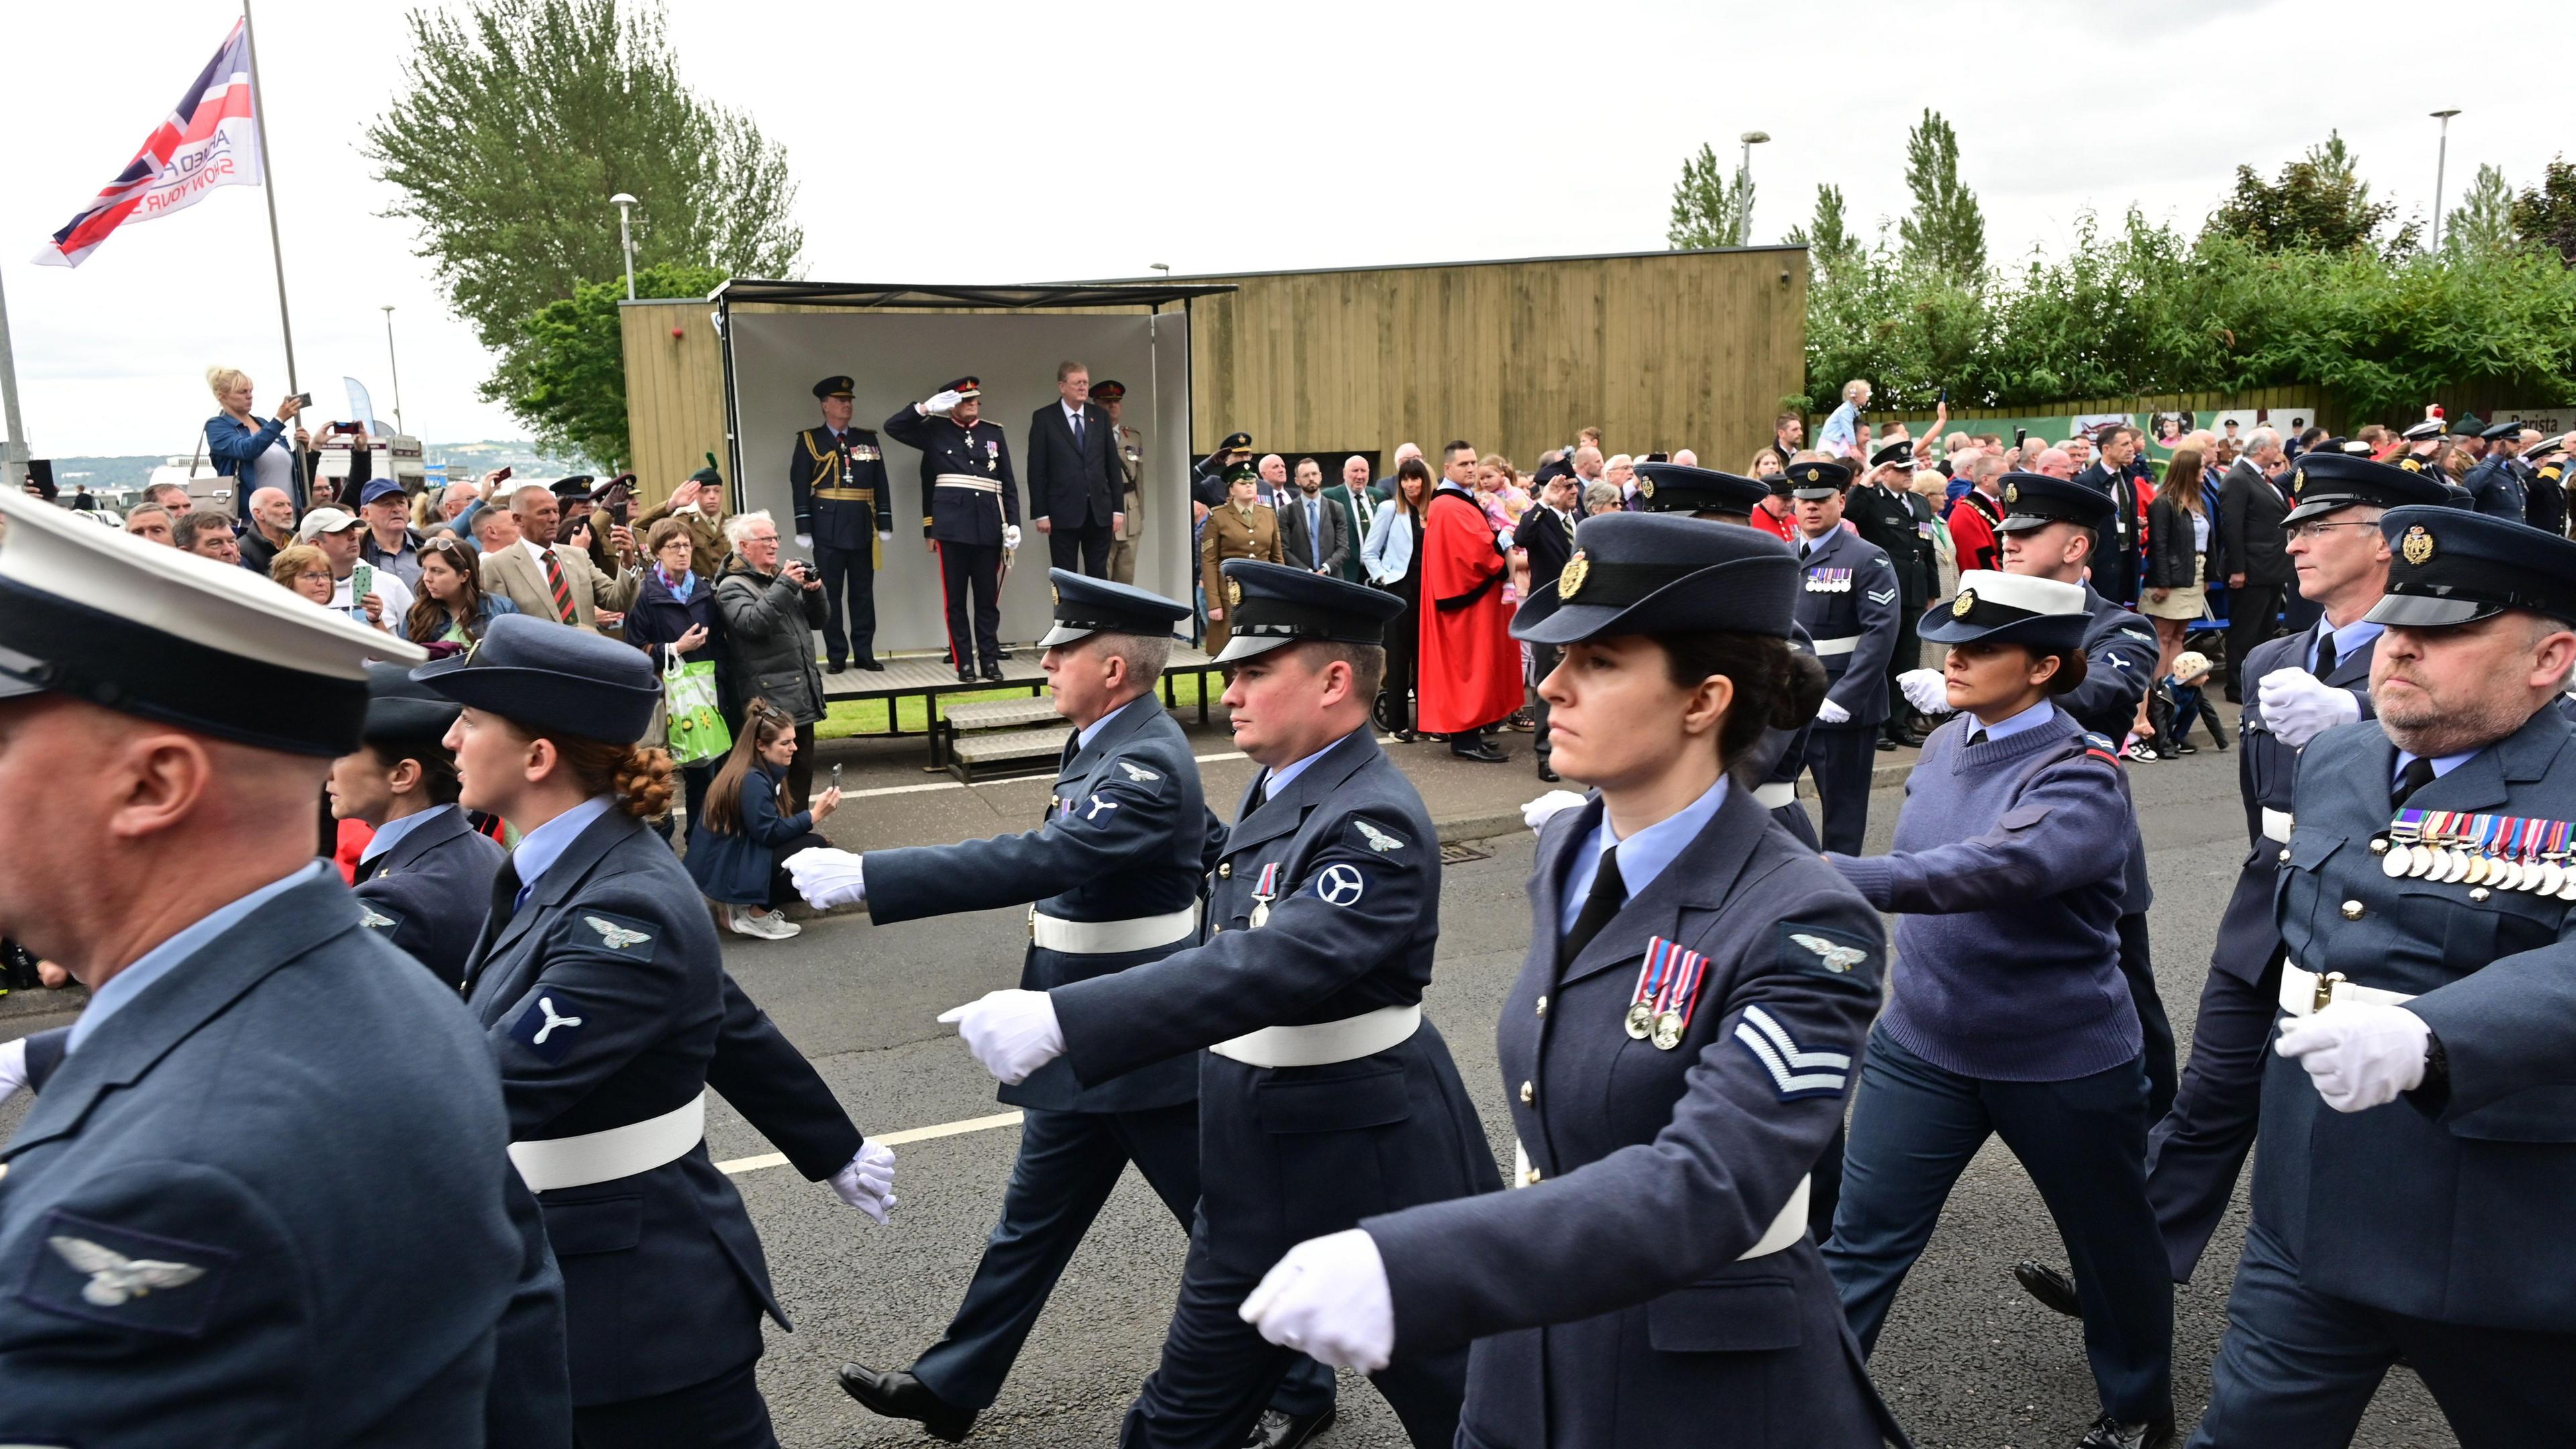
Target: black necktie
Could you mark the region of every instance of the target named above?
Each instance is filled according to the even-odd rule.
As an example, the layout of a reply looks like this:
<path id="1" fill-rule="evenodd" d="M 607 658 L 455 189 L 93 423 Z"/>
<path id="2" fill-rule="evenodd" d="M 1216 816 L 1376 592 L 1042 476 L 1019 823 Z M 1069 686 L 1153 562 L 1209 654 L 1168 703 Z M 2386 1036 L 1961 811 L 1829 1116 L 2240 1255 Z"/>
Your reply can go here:
<path id="1" fill-rule="evenodd" d="M 1597 873 L 1578 917 L 1563 943 L 1560 960 L 1569 963 L 1576 959 L 1624 904 L 1627 894 L 1619 869 L 1615 847 L 1602 852 Z"/>
<path id="2" fill-rule="evenodd" d="M 1988 741 L 1988 734 L 1985 729 L 1979 728 L 1971 733 L 1967 741 L 1967 748 L 1974 748 L 1982 745 Z"/>
<path id="3" fill-rule="evenodd" d="M 1077 413 L 1071 417 L 1073 437 L 1079 451 L 1085 441 L 1085 431 L 1084 420 L 1081 414 Z"/>
<path id="4" fill-rule="evenodd" d="M 1269 776 L 1267 770 L 1256 783 L 1242 811 L 1242 816 L 1246 818 L 1261 809 L 1267 802 L 1267 787 Z"/>
<path id="5" fill-rule="evenodd" d="M 522 884 L 513 855 L 505 859 L 495 876 L 487 919 L 469 957 L 465 979 L 459 982 L 461 992 L 469 987 L 494 943 L 513 915 Z"/>
<path id="6" fill-rule="evenodd" d="M 2437 777 L 2432 759 L 2417 756 L 2404 767 L 2398 783 L 2392 791 L 2392 808 L 2402 808 L 2409 799 Z"/>
<path id="7" fill-rule="evenodd" d="M 2316 663 L 2314 673 L 2320 678 L 2332 672 L 2336 666 L 2338 654 L 2335 635 L 2330 631 L 2321 636 L 2316 648 Z"/>

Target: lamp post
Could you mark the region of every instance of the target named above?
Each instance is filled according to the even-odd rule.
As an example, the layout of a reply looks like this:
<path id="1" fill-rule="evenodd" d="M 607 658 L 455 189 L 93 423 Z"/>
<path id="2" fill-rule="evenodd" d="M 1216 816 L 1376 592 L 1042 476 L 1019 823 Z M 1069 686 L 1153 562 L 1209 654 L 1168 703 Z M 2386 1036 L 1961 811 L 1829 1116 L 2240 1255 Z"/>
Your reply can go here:
<path id="1" fill-rule="evenodd" d="M 1166 262 L 1149 263 L 1149 269 L 1154 270 L 1168 278 L 1171 270 L 1170 264 Z"/>
<path id="2" fill-rule="evenodd" d="M 2442 200 L 2447 153 L 2447 128 L 2449 119 L 2461 113 L 2458 108 L 2437 111 L 2429 114 L 2441 123 L 2437 154 L 2437 176 L 2433 210 L 2432 249 L 2438 251 L 2440 246 L 2442 218 Z"/>
<path id="3" fill-rule="evenodd" d="M 634 256 L 631 236 L 630 209 L 639 202 L 633 195 L 621 192 L 609 199 L 620 211 L 621 242 L 624 255 L 628 300 L 636 300 L 634 276 Z"/>
<path id="4" fill-rule="evenodd" d="M 1751 238 L 1750 153 L 1753 146 L 1769 142 L 1771 138 L 1766 131 L 1754 130 L 1742 133 L 1739 138 L 1742 148 L 1739 176 L 1745 194 L 1740 224 L 1739 245 L 1750 245 Z"/>
<path id="5" fill-rule="evenodd" d="M 387 334 L 389 367 L 393 383 L 397 430 L 407 434 L 400 397 L 399 374 L 393 326 L 394 305 L 384 305 L 381 309 L 385 314 Z"/>

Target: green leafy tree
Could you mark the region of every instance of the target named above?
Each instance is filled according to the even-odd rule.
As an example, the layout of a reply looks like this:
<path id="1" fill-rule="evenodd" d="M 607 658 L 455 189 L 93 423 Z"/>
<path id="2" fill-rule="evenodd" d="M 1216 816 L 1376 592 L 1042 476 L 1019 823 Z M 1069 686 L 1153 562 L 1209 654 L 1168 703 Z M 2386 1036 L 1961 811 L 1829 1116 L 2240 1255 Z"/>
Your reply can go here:
<path id="1" fill-rule="evenodd" d="M 2241 238 L 2270 253 L 2296 249 L 2334 251 L 2372 245 L 2397 208 L 2390 202 L 2371 202 L 2369 185 L 2358 178 L 2352 153 L 2336 132 L 2329 139 L 2283 167 L 2276 181 L 2266 182 L 2249 166 L 2238 166 L 2234 192 L 2209 219 L 2208 230 Z M 2415 247 L 2415 226 L 2411 222 L 2391 238 L 2386 248 L 2392 255 Z"/>
<path id="2" fill-rule="evenodd" d="M 1783 239 L 1787 244 L 1809 248 L 1811 274 L 1818 279 L 1830 279 L 1837 269 L 1852 264 L 1861 254 L 1861 246 L 1848 230 L 1845 199 L 1838 186 L 1819 184 L 1811 226 L 1791 228 Z"/>
<path id="3" fill-rule="evenodd" d="M 2524 190 L 2513 202 L 2512 223 L 2519 239 L 2530 244 L 2553 248 L 2568 262 L 2576 265 L 2576 167 L 2562 157 L 2554 157 L 2547 169 L 2541 188 Z"/>
<path id="4" fill-rule="evenodd" d="M 1754 188 L 1750 174 L 1739 168 L 1730 175 L 1721 173 L 1713 147 L 1705 142 L 1696 156 L 1685 159 L 1681 178 L 1674 187 L 1668 230 L 1668 246 L 1673 249 L 1698 249 L 1748 245 Z"/>
<path id="5" fill-rule="evenodd" d="M 2442 227 L 2442 241 L 2445 248 L 2492 252 L 2510 247 L 2518 240 L 2513 224 L 2514 193 L 2500 168 L 2490 164 L 2480 164 L 2460 206 L 2450 212 Z"/>
<path id="6" fill-rule="evenodd" d="M 522 320 L 503 381 L 507 389 L 498 400 L 533 429 L 540 446 L 557 453 L 585 457 L 607 472 L 622 471 L 632 462 L 619 306 L 626 294 L 623 272 L 610 280 L 577 284 L 571 297 L 547 304 Z M 635 281 L 640 296 L 672 297 L 705 295 L 728 277 L 724 270 L 699 264 L 671 263 L 639 269 Z"/>
<path id="7" fill-rule="evenodd" d="M 1958 171 L 1959 150 L 1956 132 L 1940 114 L 1927 108 L 1921 123 L 1908 133 L 1906 181 L 1914 202 L 1914 211 L 1898 225 L 1905 260 L 1955 284 L 1972 285 L 1982 278 L 1987 260 L 1983 217 L 1974 193 L 1960 182 Z"/>

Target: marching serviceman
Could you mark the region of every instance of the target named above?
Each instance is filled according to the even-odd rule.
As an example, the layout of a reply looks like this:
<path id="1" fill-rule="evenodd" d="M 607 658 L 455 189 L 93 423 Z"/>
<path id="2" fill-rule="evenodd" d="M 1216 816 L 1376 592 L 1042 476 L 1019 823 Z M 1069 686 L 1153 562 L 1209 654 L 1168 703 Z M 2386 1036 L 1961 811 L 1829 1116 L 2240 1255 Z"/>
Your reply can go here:
<path id="1" fill-rule="evenodd" d="M 876 432 L 851 427 L 855 380 L 838 374 L 814 384 L 824 422 L 799 432 L 789 467 L 796 543 L 813 554 L 828 610 L 824 638 L 827 672 L 840 673 L 851 663 L 863 670 L 883 670 L 873 654 L 875 619 L 872 576 L 881 562 L 880 544 L 893 538 L 893 505 Z"/>
<path id="2" fill-rule="evenodd" d="M 1198 896 L 1219 827 L 1206 808 L 1190 741 L 1153 696 L 1177 625 L 1190 608 L 1142 590 L 1054 569 L 1055 627 L 1040 641 L 1055 707 L 1076 728 L 1044 817 L 1035 831 L 950 845 L 866 852 L 804 850 L 785 862 L 805 898 L 818 909 L 862 904 L 880 924 L 1035 902 L 1021 985 L 1037 992 L 1155 961 L 1196 942 Z M 956 1442 L 992 1402 L 1068 1260 L 1131 1160 L 1187 1231 L 1200 1196 L 1197 1057 L 1184 1053 L 1086 1088 L 1061 1058 L 997 1094 L 1024 1112 L 1020 1146 L 1001 1216 L 948 1332 L 906 1371 L 845 1365 L 839 1379 L 846 1392 L 882 1416 L 919 1420 L 935 1437 Z M 1332 1376 L 1304 1360 L 1272 1408 L 1286 1420 L 1330 1416 Z"/>
<path id="3" fill-rule="evenodd" d="M 404 666 L 372 662 L 367 669 L 369 695 L 360 748 L 334 761 L 326 785 L 335 818 L 360 820 L 375 830 L 358 861 L 354 891 L 364 907 L 362 920 L 450 984 L 461 979 L 490 898 L 491 883 L 506 853 L 498 843 L 474 829 L 457 803 L 459 790 L 455 761 L 443 740 L 460 711 L 455 702 L 411 678 Z"/>
<path id="4" fill-rule="evenodd" d="M 1262 766 L 1220 850 L 1203 943 L 1155 961 L 1050 989 L 999 991 L 945 1014 L 980 1061 L 1004 1083 L 1020 1082 L 1060 1056 L 1085 1089 L 1199 1048 L 1202 1198 L 1162 1359 L 1124 1420 L 1122 1445 L 1234 1449 L 1298 1354 L 1267 1342 L 1237 1311 L 1262 1274 L 1295 1243 L 1380 1213 L 1499 1187 L 1482 1128 L 1441 1037 L 1420 1010 L 1437 940 L 1438 842 L 1420 795 L 1376 744 L 1370 721 L 1385 622 L 1404 606 L 1396 595 L 1281 565 L 1239 559 L 1225 566 L 1234 634 L 1220 662 L 1235 666 L 1225 698 L 1237 743 Z M 1404 1357 L 1373 1375 L 1417 1447 L 1455 1443 L 1466 1356 L 1454 1348 Z"/>
<path id="5" fill-rule="evenodd" d="M 1885 553 L 1841 525 L 1850 469 L 1834 461 L 1794 463 L 1788 471 L 1800 538 L 1794 544 L 1804 573 L 1796 614 L 1831 682 L 1808 735 L 1806 761 L 1815 778 L 1822 816 L 1821 843 L 1828 850 L 1857 853 L 1865 840 L 1875 738 L 1889 708 L 1884 674 L 1899 635 L 1902 588 Z"/>
<path id="6" fill-rule="evenodd" d="M 368 658 L 421 659 L 422 650 L 294 599 L 249 572 L 157 547 L 11 490 L 0 497 L 0 816 L 22 827 L 17 847 L 0 852 L 0 916 L 32 952 L 63 965 L 92 993 L 49 1080 L 0 1158 L 0 1442 L 113 1449 L 190 1442 L 316 1446 L 482 1444 L 501 1325 L 523 1260 L 508 1201 L 507 1115 L 482 1036 L 451 994 L 362 923 L 362 906 L 314 851 L 313 810 L 329 761 L 361 744 Z M 24 1083 L 23 1042 L 0 1046 L 0 1097 Z"/>
<path id="7" fill-rule="evenodd" d="M 1136 542 L 1143 532 L 1143 495 L 1145 458 L 1140 430 L 1123 425 L 1124 384 L 1115 380 L 1105 380 L 1093 386 L 1090 399 L 1105 411 L 1116 435 L 1117 449 L 1125 479 L 1120 514 L 1110 555 L 1109 577 L 1117 583 L 1134 583 Z"/>
<path id="8" fill-rule="evenodd" d="M 639 651 L 595 635 L 503 615 L 475 651 L 421 667 L 414 676 L 464 707 L 450 734 L 466 807 L 500 814 L 525 832 L 494 880 L 488 919 L 459 986 L 497 1061 L 513 1139 L 508 1154 L 537 1200 L 563 1278 L 574 1435 L 580 1444 L 773 1447 L 768 1414 L 754 1381 L 764 1312 L 789 1328 L 769 1285 L 760 1244 L 736 1189 L 711 1161 L 703 1140 L 706 1090 L 722 1092 L 811 1179 L 829 1178 L 843 1201 L 880 1220 L 891 1205 L 892 1151 L 863 1141 L 818 1076 L 724 973 L 712 922 L 684 868 L 643 821 L 667 807 L 673 789 L 667 757 L 625 744 L 643 734 L 660 693 L 657 675 Z"/>
<path id="9" fill-rule="evenodd" d="M 1931 503 L 1911 491 L 1913 444 L 1901 438 L 1878 449 L 1847 499 L 1846 512 L 1860 536 L 1885 552 L 1899 584 L 1898 635 L 1886 668 L 1889 709 L 1877 749 L 1919 748 L 1923 738 L 1909 727 L 1899 675 L 1920 668 L 1922 649 L 1915 623 L 1938 589 Z"/>
<path id="10" fill-rule="evenodd" d="M 957 379 L 926 401 L 901 408 L 883 424 L 883 433 L 922 451 L 923 533 L 941 570 L 951 662 L 962 684 L 979 677 L 1000 681 L 999 590 L 1007 556 L 1020 542 L 1018 486 L 1001 426 L 979 420 L 980 381 L 972 376 Z"/>
<path id="11" fill-rule="evenodd" d="M 2369 691 L 2377 717 L 2325 731 L 2302 757 L 2276 909 L 2284 950 L 2276 1056 L 2265 1069 L 2250 1222 L 2196 1446 L 2344 1446 L 2388 1368 L 2402 1357 L 2432 1394 L 2464 1449 L 2576 1444 L 2576 1406 L 2566 1389 L 2576 1358 L 2576 1251 L 2564 1229 L 2576 1182 L 2576 1118 L 2567 1108 L 2576 1013 L 2576 909 L 2568 901 L 2567 837 L 2576 814 L 2576 730 L 2555 707 L 2576 651 L 2576 545 L 2508 519 L 2411 505 L 2387 511 L 2378 525 L 2392 552 Z"/>
<path id="12" fill-rule="evenodd" d="M 1801 574 L 1786 546 L 1753 532 L 1615 512 L 1585 521 L 1567 570 L 1520 608 L 1513 632 L 1565 651 L 1548 679 L 1560 772 L 1598 787 L 1591 800 L 1547 824 L 1529 886 L 1534 943 L 1502 1011 L 1496 1042 L 1517 1145 L 1512 1191 L 1411 1207 L 1301 1242 L 1270 1270 L 1241 1310 L 1268 1340 L 1368 1372 L 1472 1342 L 1459 1445 L 1869 1449 L 1902 1436 L 1872 1389 L 1807 1225 L 1808 1168 L 1840 1124 L 1852 1070 L 1880 1001 L 1886 951 L 1878 915 L 1831 868 L 1780 830 L 1730 773 L 1765 732 L 1803 720 L 1823 693 L 1822 669 L 1787 646 Z"/>

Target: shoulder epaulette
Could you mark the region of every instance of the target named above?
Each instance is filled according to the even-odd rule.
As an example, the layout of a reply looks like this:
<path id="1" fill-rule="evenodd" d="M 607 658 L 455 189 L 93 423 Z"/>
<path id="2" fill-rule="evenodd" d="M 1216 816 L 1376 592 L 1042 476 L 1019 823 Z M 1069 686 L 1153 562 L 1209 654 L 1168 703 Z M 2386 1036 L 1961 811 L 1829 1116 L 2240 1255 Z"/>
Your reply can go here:
<path id="1" fill-rule="evenodd" d="M 2100 760 L 2116 769 L 2121 766 L 2117 743 L 2101 733 L 2086 732 L 2081 735 L 2085 755 Z"/>

